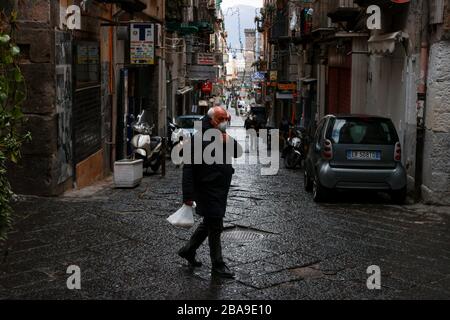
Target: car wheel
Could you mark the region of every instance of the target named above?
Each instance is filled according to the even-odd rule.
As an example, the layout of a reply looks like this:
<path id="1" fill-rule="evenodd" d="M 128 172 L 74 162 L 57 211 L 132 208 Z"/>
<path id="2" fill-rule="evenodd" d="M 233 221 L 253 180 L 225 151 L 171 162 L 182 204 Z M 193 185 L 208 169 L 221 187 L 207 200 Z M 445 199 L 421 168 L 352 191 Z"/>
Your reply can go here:
<path id="1" fill-rule="evenodd" d="M 310 192 L 312 191 L 313 187 L 313 185 L 306 168 L 305 167 L 304 174 L 304 185 L 305 191 Z"/>
<path id="2" fill-rule="evenodd" d="M 319 203 L 319 202 L 323 202 L 326 200 L 327 196 L 327 191 L 318 181 L 314 180 L 313 185 L 313 201 Z"/>
<path id="3" fill-rule="evenodd" d="M 405 186 L 403 189 L 391 191 L 391 200 L 396 204 L 397 204 L 401 205 L 405 203 L 407 194 L 407 190 Z"/>

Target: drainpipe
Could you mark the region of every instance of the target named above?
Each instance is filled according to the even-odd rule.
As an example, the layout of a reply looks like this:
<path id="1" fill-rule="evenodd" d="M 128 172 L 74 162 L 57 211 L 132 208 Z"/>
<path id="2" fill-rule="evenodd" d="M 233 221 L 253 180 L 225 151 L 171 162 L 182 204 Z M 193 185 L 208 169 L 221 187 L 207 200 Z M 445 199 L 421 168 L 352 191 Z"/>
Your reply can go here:
<path id="1" fill-rule="evenodd" d="M 420 72 L 420 80 L 418 88 L 417 113 L 417 125 L 416 148 L 415 181 L 415 187 L 414 198 L 415 202 L 419 202 L 421 199 L 421 188 L 423 181 L 423 162 L 424 154 L 425 132 L 425 111 L 426 105 L 427 83 L 429 52 L 429 42 L 423 41 L 421 45 Z"/>

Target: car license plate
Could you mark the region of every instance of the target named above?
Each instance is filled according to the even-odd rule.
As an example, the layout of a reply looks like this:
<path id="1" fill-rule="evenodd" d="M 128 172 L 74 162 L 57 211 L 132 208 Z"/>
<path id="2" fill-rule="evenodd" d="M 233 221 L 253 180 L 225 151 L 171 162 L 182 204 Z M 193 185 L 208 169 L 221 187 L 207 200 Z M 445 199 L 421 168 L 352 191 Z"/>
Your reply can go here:
<path id="1" fill-rule="evenodd" d="M 379 151 L 360 151 L 348 150 L 347 153 L 347 159 L 350 160 L 381 160 L 381 152 Z"/>

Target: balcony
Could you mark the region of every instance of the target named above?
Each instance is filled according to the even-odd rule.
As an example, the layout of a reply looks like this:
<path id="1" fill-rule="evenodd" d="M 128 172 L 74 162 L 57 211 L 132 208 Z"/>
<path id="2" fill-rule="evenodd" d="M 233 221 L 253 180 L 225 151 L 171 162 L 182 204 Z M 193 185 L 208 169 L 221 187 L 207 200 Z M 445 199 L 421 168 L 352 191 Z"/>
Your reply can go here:
<path id="1" fill-rule="evenodd" d="M 315 1 L 313 7 L 314 11 L 313 16 L 313 32 L 316 31 L 325 30 L 330 29 L 335 27 L 328 15 L 329 12 L 336 8 L 336 0 L 329 0 L 325 1 Z"/>
<path id="2" fill-rule="evenodd" d="M 353 21 L 359 16 L 360 10 L 357 4 L 355 4 L 353 0 L 335 0 L 329 1 L 330 5 L 329 10 L 327 16 L 330 17 L 333 23 L 340 22 L 349 22 Z"/>
<path id="3" fill-rule="evenodd" d="M 273 25 L 270 32 L 270 37 L 269 41 L 270 43 L 274 43 L 279 41 L 290 37 L 289 31 L 289 27 L 288 25 L 289 21 L 290 20 L 285 17 L 285 11 L 283 10 L 277 10 L 277 11 L 274 16 Z"/>

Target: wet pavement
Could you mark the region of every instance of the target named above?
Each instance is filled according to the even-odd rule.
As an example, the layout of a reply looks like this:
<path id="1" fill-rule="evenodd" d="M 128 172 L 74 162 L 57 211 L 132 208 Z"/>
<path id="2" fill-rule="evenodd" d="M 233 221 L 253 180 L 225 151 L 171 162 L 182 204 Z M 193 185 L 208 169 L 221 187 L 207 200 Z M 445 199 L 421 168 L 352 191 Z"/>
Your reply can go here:
<path id="1" fill-rule="evenodd" d="M 223 250 L 226 262 L 236 273 L 235 280 L 219 280 L 211 277 L 207 242 L 200 249 L 197 256 L 204 264 L 202 268 L 191 269 L 176 253 L 193 231 L 173 227 L 165 219 L 181 206 L 181 169 L 169 163 L 165 179 L 158 175 L 148 175 L 136 189 L 113 189 L 112 178 L 92 187 L 57 198 L 20 197 L 20 201 L 15 204 L 14 229 L 9 236 L 9 240 L 0 247 L 0 298 L 5 299 L 444 299 L 450 298 L 450 208 L 419 205 L 393 206 L 384 195 L 349 193 L 341 194 L 329 204 L 314 204 L 312 196 L 304 191 L 302 170 L 285 170 L 282 164 L 277 176 L 261 176 L 260 165 L 242 164 L 236 165 L 229 198 L 223 242 Z M 71 265 L 79 266 L 81 271 L 81 290 L 67 290 L 67 268 Z M 381 271 L 381 290 L 369 290 L 366 283 L 369 276 L 366 269 L 372 265 L 379 266 Z M 233 126 L 242 126 L 242 119 L 233 119 Z"/>

